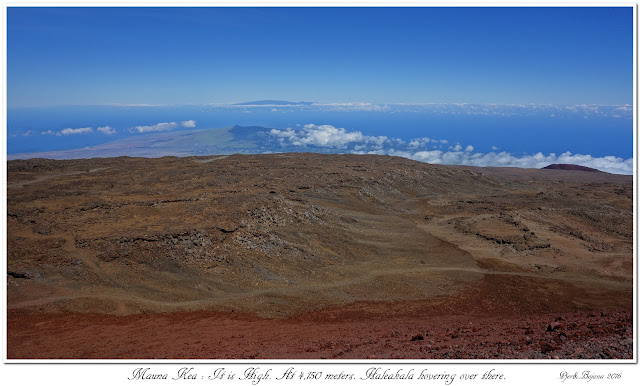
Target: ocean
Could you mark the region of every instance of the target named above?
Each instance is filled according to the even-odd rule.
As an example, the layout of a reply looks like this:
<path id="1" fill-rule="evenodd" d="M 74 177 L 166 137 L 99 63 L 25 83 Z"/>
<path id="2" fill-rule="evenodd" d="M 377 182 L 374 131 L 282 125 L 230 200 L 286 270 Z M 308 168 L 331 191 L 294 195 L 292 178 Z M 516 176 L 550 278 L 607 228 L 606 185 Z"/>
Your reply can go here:
<path id="1" fill-rule="evenodd" d="M 459 143 L 464 148 L 472 145 L 474 153 L 505 152 L 518 156 L 537 153 L 558 154 L 568 152 L 599 157 L 613 156 L 627 159 L 633 157 L 633 129 L 632 112 L 630 106 L 469 105 L 443 104 L 409 105 L 338 104 L 334 105 L 291 106 L 240 106 L 218 105 L 174 106 L 84 106 L 8 108 L 7 125 L 7 153 L 12 154 L 62 150 L 94 146 L 129 136 L 146 134 L 137 132 L 134 127 L 193 120 L 197 129 L 229 127 L 235 125 L 297 130 L 308 124 L 332 126 L 350 132 L 358 131 L 367 136 L 383 136 L 409 141 L 414 138 L 426 137 L 442 141 L 432 147 L 445 151 Z M 67 128 L 75 129 L 91 127 L 92 131 L 86 134 L 60 135 L 61 131 Z M 106 126 L 116 130 L 115 134 L 108 135 L 98 132 L 97 128 Z M 187 130 L 191 128 L 179 126 L 174 131 Z"/>

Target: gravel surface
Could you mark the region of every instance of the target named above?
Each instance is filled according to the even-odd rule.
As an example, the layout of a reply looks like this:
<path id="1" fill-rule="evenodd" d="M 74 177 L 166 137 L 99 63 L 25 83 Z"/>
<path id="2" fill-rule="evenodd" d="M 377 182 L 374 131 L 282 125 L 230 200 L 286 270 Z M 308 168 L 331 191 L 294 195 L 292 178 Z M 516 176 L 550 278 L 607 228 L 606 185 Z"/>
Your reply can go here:
<path id="1" fill-rule="evenodd" d="M 192 359 L 216 359 L 227 358 L 260 359 L 517 359 L 631 359 L 633 355 L 632 319 L 630 310 L 573 312 L 522 316 L 489 316 L 381 317 L 357 316 L 350 312 L 346 318 L 337 317 L 335 311 L 330 316 L 320 313 L 285 319 L 261 319 L 254 316 L 207 312 L 182 312 L 166 314 L 117 316 L 89 314 L 14 314 L 9 316 L 8 358 L 77 359 L 164 359 L 169 358 Z"/>

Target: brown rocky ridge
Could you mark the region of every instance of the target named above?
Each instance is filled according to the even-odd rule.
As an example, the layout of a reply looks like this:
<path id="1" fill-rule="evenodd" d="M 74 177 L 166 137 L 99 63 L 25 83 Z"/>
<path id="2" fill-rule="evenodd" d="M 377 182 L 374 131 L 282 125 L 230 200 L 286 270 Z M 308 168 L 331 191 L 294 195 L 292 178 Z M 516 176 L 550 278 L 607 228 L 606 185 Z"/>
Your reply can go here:
<path id="1" fill-rule="evenodd" d="M 8 161 L 7 242 L 8 358 L 576 358 L 632 358 L 633 240 L 633 177 L 571 171 L 431 165 L 396 157 L 363 155 L 275 154 L 146 159 L 129 157 L 58 161 L 40 159 Z"/>
<path id="2" fill-rule="evenodd" d="M 602 172 L 596 169 L 574 164 L 552 164 L 542 168 L 545 169 L 566 170 L 575 170 L 591 172 Z"/>

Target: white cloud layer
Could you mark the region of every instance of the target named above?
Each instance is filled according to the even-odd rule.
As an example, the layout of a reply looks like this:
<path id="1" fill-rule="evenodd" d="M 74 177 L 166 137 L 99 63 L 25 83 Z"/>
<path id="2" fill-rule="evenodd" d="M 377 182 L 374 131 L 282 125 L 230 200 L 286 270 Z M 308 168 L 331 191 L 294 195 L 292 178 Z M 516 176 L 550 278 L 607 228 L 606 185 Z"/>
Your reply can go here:
<path id="1" fill-rule="evenodd" d="M 458 143 L 444 151 L 431 146 L 432 150 L 425 149 L 427 144 L 447 144 L 447 140 L 435 140 L 425 137 L 411 139 L 406 145 L 404 141 L 392 140 L 384 136 L 368 136 L 359 131 L 349 131 L 329 125 L 319 125 L 309 124 L 300 129 L 272 129 L 269 134 L 278 139 L 282 146 L 298 146 L 305 147 L 309 145 L 326 148 L 333 151 L 337 149 L 357 154 L 373 154 L 399 156 L 428 163 L 457 165 L 532 168 L 541 168 L 556 163 L 581 165 L 616 174 L 633 174 L 633 158 L 625 159 L 613 156 L 595 157 L 588 155 L 566 152 L 559 155 L 552 153 L 546 155 L 540 152 L 532 155 L 515 155 L 504 151 L 500 152 L 492 151 L 488 153 L 474 152 L 475 148 L 471 145 L 464 146 Z M 494 145 L 491 150 L 499 150 Z"/>
<path id="2" fill-rule="evenodd" d="M 392 149 L 383 149 L 365 152 L 359 151 L 352 151 L 357 154 L 374 154 L 398 156 L 429 163 L 456 165 L 509 167 L 530 168 L 542 168 L 551 164 L 574 164 L 594 168 L 606 172 L 618 174 L 633 174 L 633 158 L 625 159 L 613 156 L 595 157 L 590 155 L 574 154 L 567 152 L 557 155 L 553 153 L 546 155 L 539 153 L 532 155 L 517 156 L 507 152 L 473 153 L 469 151 L 449 151 L 445 152 L 438 150 L 417 152 Z"/>
<path id="3" fill-rule="evenodd" d="M 435 144 L 448 144 L 448 141 L 443 139 L 437 140 L 439 139 L 433 139 L 426 137 L 423 137 L 419 138 L 415 138 L 411 139 L 407 147 L 414 148 L 426 147 L 428 143 Z"/>
<path id="4" fill-rule="evenodd" d="M 408 146 L 412 148 L 424 147 L 427 144 L 431 142 L 431 139 L 427 137 L 423 137 L 421 138 L 417 138 L 413 139 L 409 142 Z"/>
<path id="5" fill-rule="evenodd" d="M 139 133 L 151 132 L 164 131 L 168 131 L 172 130 L 178 126 L 178 124 L 174 122 L 164 122 L 153 125 L 143 126 L 137 126 L 130 129 L 131 133 L 136 131 Z"/>
<path id="6" fill-rule="evenodd" d="M 111 135 L 116 133 L 117 131 L 109 126 L 105 126 L 103 127 L 99 127 L 96 129 L 97 131 L 107 135 Z"/>
<path id="7" fill-rule="evenodd" d="M 82 134 L 86 134 L 93 131 L 94 130 L 90 127 L 85 127 L 83 128 L 79 128 L 75 129 L 71 128 L 66 128 L 56 133 L 57 136 L 68 135 Z"/>
<path id="8" fill-rule="evenodd" d="M 378 104 L 362 102 L 347 102 L 345 103 L 313 103 L 309 105 L 277 105 L 278 111 L 356 111 L 380 111 L 398 113 L 408 112 L 413 113 L 423 113 L 453 116 L 534 117 L 549 119 L 596 119 L 607 118 L 633 120 L 633 105 L 560 105 L 538 104 L 480 104 L 458 103 L 400 103 Z M 264 109 L 274 107 L 270 105 L 262 105 L 258 106 L 238 105 L 219 103 L 208 104 L 213 108 L 223 110 L 237 110 L 248 112 L 253 108 Z"/>
<path id="9" fill-rule="evenodd" d="M 296 130 L 289 128 L 283 130 L 273 129 L 268 133 L 278 139 L 282 145 L 303 146 L 311 145 L 315 146 L 336 148 L 343 149 L 352 144 L 362 144 L 371 145 L 380 149 L 384 143 L 390 140 L 385 136 L 368 136 L 364 135 L 359 131 L 348 132 L 343 128 L 339 128 L 329 125 L 321 125 L 307 124 L 300 130 Z"/>
<path id="10" fill-rule="evenodd" d="M 192 128 L 196 127 L 196 120 L 186 120 L 179 123 L 173 122 L 168 122 L 158 123 L 154 125 L 142 126 L 137 126 L 129 129 L 129 132 L 135 132 L 142 133 L 146 132 L 169 131 L 179 127 Z M 79 134 L 85 134 L 94 132 L 93 127 L 86 127 L 82 128 L 68 128 L 58 131 L 49 130 L 41 131 L 41 135 L 48 135 L 65 136 Z M 96 131 L 106 135 L 112 135 L 117 133 L 116 129 L 106 125 L 101 127 L 97 127 Z M 22 135 L 31 135 L 32 131 L 29 131 Z"/>
<path id="11" fill-rule="evenodd" d="M 154 125 L 142 126 L 137 126 L 129 129 L 130 132 L 135 132 L 142 133 L 149 132 L 170 131 L 180 126 L 188 128 L 192 128 L 196 126 L 196 120 L 188 120 L 187 121 L 183 121 L 179 123 L 173 122 L 166 122 L 158 123 Z"/>

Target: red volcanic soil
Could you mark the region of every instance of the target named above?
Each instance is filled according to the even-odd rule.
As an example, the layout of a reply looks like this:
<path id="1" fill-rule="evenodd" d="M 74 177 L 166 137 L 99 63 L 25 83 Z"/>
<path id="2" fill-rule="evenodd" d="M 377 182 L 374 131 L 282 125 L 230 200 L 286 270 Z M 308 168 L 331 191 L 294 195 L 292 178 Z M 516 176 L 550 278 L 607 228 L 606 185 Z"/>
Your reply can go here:
<path id="1" fill-rule="evenodd" d="M 552 164 L 550 165 L 545 167 L 542 169 L 564 170 L 574 170 L 583 171 L 596 172 L 600 172 L 600 171 L 596 169 L 578 165 L 572 164 Z"/>
<path id="2" fill-rule="evenodd" d="M 633 345 L 630 310 L 604 312 L 587 312 L 553 313 L 520 317 L 487 316 L 483 317 L 435 316 L 384 319 L 364 317 L 341 320 L 321 318 L 314 321 L 295 319 L 272 320 L 243 315 L 236 315 L 204 311 L 146 315 L 119 316 L 96 314 L 33 314 L 13 315 L 9 320 L 8 359 L 40 358 L 45 359 L 223 359 L 412 359 L 492 359 L 509 358 L 536 359 L 540 358 L 605 359 L 633 358 Z"/>
<path id="3" fill-rule="evenodd" d="M 507 359 L 633 359 L 632 311 L 626 308 L 576 311 L 569 306 L 570 293 L 560 289 L 552 295 L 558 300 L 551 308 L 542 296 L 526 299 L 521 297 L 522 287 L 528 283 L 535 287 L 536 283 L 523 278 L 506 279 L 489 274 L 481 284 L 453 298 L 444 298 L 439 302 L 426 301 L 382 302 L 360 302 L 349 305 L 302 313 L 286 318 L 264 318 L 244 313 L 201 311 L 119 316 L 102 314 L 10 312 L 8 320 L 8 359 L 40 358 L 45 359 Z"/>

